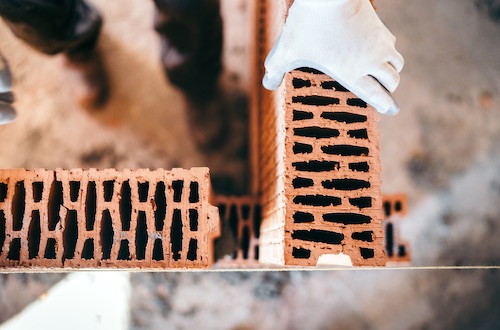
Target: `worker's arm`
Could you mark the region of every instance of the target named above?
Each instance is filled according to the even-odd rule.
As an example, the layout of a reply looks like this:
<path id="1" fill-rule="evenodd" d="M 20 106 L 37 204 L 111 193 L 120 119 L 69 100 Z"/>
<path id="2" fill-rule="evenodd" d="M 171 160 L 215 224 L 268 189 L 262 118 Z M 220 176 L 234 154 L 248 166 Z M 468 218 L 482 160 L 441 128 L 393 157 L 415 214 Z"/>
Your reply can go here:
<path id="1" fill-rule="evenodd" d="M 14 120 L 16 116 L 16 113 L 12 105 L 14 101 L 14 97 L 12 91 L 12 80 L 9 68 L 7 62 L 0 52 L 0 125 L 8 123 Z"/>
<path id="2" fill-rule="evenodd" d="M 296 0 L 290 9 L 288 18 L 281 34 L 265 61 L 266 74 L 263 80 L 264 87 L 271 90 L 277 88 L 287 72 L 300 67 L 310 67 L 321 71 L 335 79 L 345 87 L 374 107 L 381 113 L 396 114 L 399 110 L 390 93 L 394 91 L 400 82 L 399 74 L 405 61 L 395 48 L 395 38 L 378 17 L 369 0 Z"/>

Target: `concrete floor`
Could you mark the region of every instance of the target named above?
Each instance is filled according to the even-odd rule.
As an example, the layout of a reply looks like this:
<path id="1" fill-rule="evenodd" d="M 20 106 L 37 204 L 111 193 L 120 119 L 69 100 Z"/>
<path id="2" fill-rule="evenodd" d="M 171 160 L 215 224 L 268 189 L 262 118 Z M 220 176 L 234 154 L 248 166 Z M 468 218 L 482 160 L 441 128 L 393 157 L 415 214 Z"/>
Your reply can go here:
<path id="1" fill-rule="evenodd" d="M 500 26 L 468 0 L 386 1 L 376 3 L 379 15 L 398 39 L 398 48 L 405 57 L 406 63 L 396 97 L 402 109 L 400 116 L 381 118 L 381 148 L 383 189 L 385 193 L 403 192 L 408 195 L 410 212 L 402 233 L 411 243 L 415 266 L 466 265 L 500 265 L 500 128 L 500 42 Z M 137 329 L 380 329 L 494 329 L 500 327 L 500 271 L 472 269 L 468 270 L 400 270 L 315 272 L 132 274 L 131 329 Z M 79 109 L 74 99 L 80 82 L 65 70 L 60 57 L 51 58 L 35 53 L 14 38 L 4 26 L 0 25 L 0 47 L 14 69 L 19 118 L 14 124 L 0 127 L 0 167 L 54 168 L 95 167 L 137 168 L 210 165 L 218 173 L 241 173 L 241 158 L 227 169 L 227 158 L 204 155 L 196 150 L 185 121 L 183 96 L 164 81 L 159 63 L 157 39 L 151 28 L 152 2 L 131 0 L 124 3 L 94 0 L 107 21 L 101 42 L 112 77 L 113 99 L 102 113 L 92 114 Z M 0 323 L 59 280 L 61 275 L 0 275 Z M 246 61 L 244 30 L 245 0 L 225 0 L 227 39 L 225 57 L 227 74 L 239 77 L 239 88 L 245 88 L 248 72 L 240 65 Z"/>

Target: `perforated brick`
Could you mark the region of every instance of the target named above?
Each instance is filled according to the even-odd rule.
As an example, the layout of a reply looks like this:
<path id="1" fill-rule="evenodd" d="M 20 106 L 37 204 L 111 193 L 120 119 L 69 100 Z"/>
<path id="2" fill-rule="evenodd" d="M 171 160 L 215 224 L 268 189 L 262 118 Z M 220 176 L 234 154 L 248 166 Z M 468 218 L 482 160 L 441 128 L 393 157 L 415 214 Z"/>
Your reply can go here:
<path id="1" fill-rule="evenodd" d="M 315 265 L 320 255 L 343 253 L 349 255 L 354 265 L 378 266 L 385 265 L 382 204 L 380 194 L 379 140 L 376 111 L 330 78 L 314 70 L 307 70 L 290 72 L 281 87 L 273 92 L 266 91 L 260 85 L 260 79 L 255 82 L 259 93 L 254 95 L 254 110 L 259 133 L 257 137 L 258 165 L 257 172 L 259 197 L 262 208 L 262 219 L 260 243 L 260 261 L 266 263 L 306 266 Z M 256 11 L 258 22 L 256 49 L 261 66 L 257 69 L 263 74 L 262 67 L 265 57 L 271 49 L 284 23 L 288 8 L 293 1 L 283 0 L 277 1 L 261 0 Z"/>
<path id="2" fill-rule="evenodd" d="M 80 169 L 48 171 L 44 170 L 0 170 L 0 268 L 143 268 L 192 268 L 207 267 L 213 263 L 213 241 L 220 233 L 220 224 L 217 208 L 209 204 L 210 186 L 208 168 L 191 169 L 118 171 L 111 169 L 101 171 L 93 169 L 86 171 Z"/>
<path id="3" fill-rule="evenodd" d="M 259 255 L 259 240 L 261 216 L 260 206 L 257 203 L 256 198 L 248 196 L 241 197 L 231 196 L 216 196 L 214 200 L 214 204 L 218 205 L 221 222 L 230 228 L 231 236 L 235 248 L 230 258 L 225 258 L 221 261 L 224 265 L 241 266 L 257 266 Z"/>
<path id="4" fill-rule="evenodd" d="M 384 247 L 387 257 L 387 261 L 393 263 L 407 263 L 411 261 L 411 251 L 409 243 L 401 238 L 400 230 L 401 224 L 407 214 L 407 197 L 403 194 L 396 194 L 392 195 L 383 195 L 383 206 L 385 218 L 383 224 L 385 235 L 385 242 Z"/>

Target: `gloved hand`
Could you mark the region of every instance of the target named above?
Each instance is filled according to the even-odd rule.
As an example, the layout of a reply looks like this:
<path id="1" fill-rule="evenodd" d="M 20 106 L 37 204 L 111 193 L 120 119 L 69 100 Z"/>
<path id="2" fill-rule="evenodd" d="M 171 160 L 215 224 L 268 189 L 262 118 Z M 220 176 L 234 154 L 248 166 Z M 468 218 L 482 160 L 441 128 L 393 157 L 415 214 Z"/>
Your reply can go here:
<path id="1" fill-rule="evenodd" d="M 7 62 L 4 57 L 0 53 L 0 125 L 8 123 L 13 121 L 16 117 L 16 113 L 12 105 L 14 101 L 14 97 L 12 91 L 12 80 L 9 68 Z"/>
<path id="2" fill-rule="evenodd" d="M 285 74 L 294 69 L 301 67 L 310 67 L 321 71 L 333 78 L 356 95 L 377 109 L 380 113 L 391 114 L 399 113 L 399 109 L 389 92 L 393 92 L 399 83 L 399 74 L 404 64 L 403 58 L 395 48 L 395 38 L 377 16 L 369 0 L 295 0 L 289 11 L 289 15 L 281 34 L 265 61 L 266 73 L 263 80 L 264 87 L 272 90 L 278 88 Z"/>

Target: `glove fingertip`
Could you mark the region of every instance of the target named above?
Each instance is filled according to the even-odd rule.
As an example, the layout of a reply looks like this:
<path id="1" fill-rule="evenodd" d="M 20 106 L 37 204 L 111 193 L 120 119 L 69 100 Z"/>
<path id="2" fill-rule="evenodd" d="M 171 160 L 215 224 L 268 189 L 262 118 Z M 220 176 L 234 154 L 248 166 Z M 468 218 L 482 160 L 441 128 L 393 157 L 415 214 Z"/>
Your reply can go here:
<path id="1" fill-rule="evenodd" d="M 398 105 L 394 102 L 389 106 L 390 107 L 380 105 L 375 107 L 378 113 L 389 116 L 393 116 L 397 115 L 400 111 L 400 109 Z"/>
<path id="2" fill-rule="evenodd" d="M 279 86 L 281 84 L 281 80 L 273 79 L 269 78 L 269 74 L 268 76 L 267 72 L 263 78 L 262 83 L 263 87 L 267 89 L 268 90 L 276 90 Z"/>

